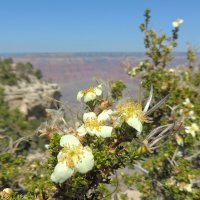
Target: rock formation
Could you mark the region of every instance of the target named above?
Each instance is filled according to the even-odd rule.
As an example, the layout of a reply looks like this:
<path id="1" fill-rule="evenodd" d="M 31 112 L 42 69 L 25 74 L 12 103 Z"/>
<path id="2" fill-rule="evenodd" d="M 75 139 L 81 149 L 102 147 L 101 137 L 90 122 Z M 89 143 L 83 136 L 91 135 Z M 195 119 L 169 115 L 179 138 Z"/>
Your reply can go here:
<path id="1" fill-rule="evenodd" d="M 46 114 L 45 109 L 53 109 L 58 107 L 58 103 L 54 100 L 60 100 L 61 95 L 60 88 L 58 84 L 46 82 L 46 81 L 39 80 L 37 77 L 32 74 L 25 74 L 26 79 L 18 79 L 17 84 L 13 85 L 1 85 L 1 86 L 4 90 L 4 100 L 8 103 L 10 108 L 13 109 L 17 109 L 28 118 L 37 118 L 43 116 Z M 18 73 L 16 70 L 16 74 Z M 14 63 L 13 66 L 15 66 Z"/>
<path id="2" fill-rule="evenodd" d="M 4 89 L 5 101 L 7 101 L 11 109 L 17 109 L 27 117 L 37 117 L 44 116 L 45 114 L 45 109 L 48 108 L 52 109 L 56 107 L 56 104 L 54 100 L 59 100 L 61 95 L 60 93 L 60 89 L 58 85 L 54 83 L 49 83 L 37 80 L 37 81 L 29 83 L 24 82 L 20 82 L 17 86 L 12 86 L 4 85 Z"/>

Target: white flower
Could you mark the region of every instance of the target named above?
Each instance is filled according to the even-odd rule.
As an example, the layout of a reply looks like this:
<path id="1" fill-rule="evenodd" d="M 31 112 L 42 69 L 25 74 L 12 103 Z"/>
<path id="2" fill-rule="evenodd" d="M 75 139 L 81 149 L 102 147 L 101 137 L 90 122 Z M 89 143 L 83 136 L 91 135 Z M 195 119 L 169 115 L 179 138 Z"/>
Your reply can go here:
<path id="1" fill-rule="evenodd" d="M 171 68 L 169 70 L 170 73 L 174 73 L 175 71 L 175 69 Z"/>
<path id="2" fill-rule="evenodd" d="M 196 132 L 200 131 L 199 130 L 199 126 L 195 123 L 191 123 L 193 124 L 191 126 L 187 126 L 185 127 L 185 131 L 186 133 L 190 133 L 194 138 L 196 134 Z"/>
<path id="3" fill-rule="evenodd" d="M 185 110 L 181 109 L 179 110 L 179 114 L 189 118 L 189 119 L 194 120 L 196 119 L 195 112 L 193 110 L 183 109 Z M 190 106 L 193 106 L 190 102 L 191 105 L 187 104 Z"/>
<path id="4" fill-rule="evenodd" d="M 129 100 L 123 103 L 118 105 L 116 109 L 116 112 L 119 116 L 121 120 L 121 121 L 125 121 L 128 125 L 134 128 L 140 133 L 142 130 L 142 122 L 146 121 L 145 114 L 143 110 L 142 112 L 142 106 L 139 104 L 138 104 L 131 100 Z"/>
<path id="5" fill-rule="evenodd" d="M 112 115 L 113 111 L 110 109 L 106 110 L 105 110 L 101 112 L 98 116 L 98 120 L 102 121 L 106 121 L 109 120 L 111 115 Z"/>
<path id="6" fill-rule="evenodd" d="M 175 137 L 176 141 L 178 145 L 183 146 L 184 142 L 183 143 L 183 139 L 180 135 L 176 134 Z"/>
<path id="7" fill-rule="evenodd" d="M 98 85 L 97 87 L 91 87 L 84 90 L 79 91 L 77 95 L 77 100 L 80 101 L 81 101 L 81 100 L 84 96 L 84 102 L 87 102 L 95 100 L 98 97 L 96 96 L 101 96 L 102 94 L 102 85 Z"/>
<path id="8" fill-rule="evenodd" d="M 176 19 L 176 20 L 172 22 L 172 26 L 175 28 L 180 26 L 184 21 L 183 19 L 178 19 L 180 18 Z"/>
<path id="9" fill-rule="evenodd" d="M 187 97 L 183 103 L 184 106 L 188 108 L 193 108 L 194 106 L 191 102 L 189 98 L 188 99 Z"/>
<path id="10" fill-rule="evenodd" d="M 183 191 L 192 192 L 192 184 L 187 184 L 184 182 L 180 182 L 182 183 L 178 183 L 177 186 L 178 186 L 180 191 Z"/>
<path id="11" fill-rule="evenodd" d="M 184 190 L 188 192 L 192 192 L 192 184 L 186 184 L 184 188 Z"/>
<path id="12" fill-rule="evenodd" d="M 58 161 L 57 165 L 55 167 L 53 172 L 51 176 L 51 180 L 56 183 L 62 183 L 71 177 L 75 172 L 86 173 L 92 169 L 94 165 L 94 158 L 91 149 L 88 147 L 83 147 L 79 140 L 74 136 L 72 135 L 66 135 L 61 137 L 60 144 L 63 148 L 59 153 L 57 157 Z"/>
<path id="13" fill-rule="evenodd" d="M 196 119 L 195 114 L 193 110 L 191 110 L 191 112 L 190 110 L 188 114 L 191 119 L 194 120 Z"/>
<path id="14" fill-rule="evenodd" d="M 112 113 L 112 111 L 110 110 L 104 110 L 103 112 L 98 115 L 98 118 L 94 112 L 92 112 L 84 113 L 83 118 L 83 120 L 84 124 L 80 126 L 77 130 L 77 131 L 80 136 L 84 136 L 87 133 L 91 135 L 95 135 L 99 137 L 101 137 L 100 136 L 104 138 L 109 137 L 111 137 L 112 132 L 113 128 L 114 127 L 108 126 L 106 126 L 105 123 L 108 119 L 109 121 L 110 116 Z"/>
<path id="15" fill-rule="evenodd" d="M 140 67 L 143 66 L 144 62 L 141 61 L 139 64 Z"/>
<path id="16" fill-rule="evenodd" d="M 169 187 L 174 186 L 176 183 L 176 181 L 173 176 L 171 177 L 168 179 L 167 178 L 166 185 Z"/>
<path id="17" fill-rule="evenodd" d="M 184 112 L 184 110 L 182 109 L 181 110 L 180 108 L 179 113 L 181 116 Z"/>

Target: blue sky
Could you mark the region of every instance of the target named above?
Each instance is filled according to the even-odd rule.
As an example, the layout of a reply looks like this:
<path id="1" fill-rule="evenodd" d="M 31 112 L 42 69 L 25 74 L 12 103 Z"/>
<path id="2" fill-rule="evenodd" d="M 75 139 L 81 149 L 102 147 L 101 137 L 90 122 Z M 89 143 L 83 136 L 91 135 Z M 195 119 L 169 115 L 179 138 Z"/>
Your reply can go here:
<path id="1" fill-rule="evenodd" d="M 199 49 L 200 45 L 200 25 L 199 21 L 200 17 L 200 0 L 0 0 L 0 27 L 0 53 L 15 53 L 38 52 L 121 52 L 144 51 L 143 42 L 143 36 L 138 28 L 139 24 L 143 21 L 143 13 L 146 8 L 150 8 L 152 12 L 152 20 L 151 25 L 158 30 L 170 33 L 171 27 L 171 22 L 178 17 L 184 19 L 184 23 L 181 28 L 179 44 L 175 51 L 186 51 L 186 42 L 190 42 L 195 48 Z"/>

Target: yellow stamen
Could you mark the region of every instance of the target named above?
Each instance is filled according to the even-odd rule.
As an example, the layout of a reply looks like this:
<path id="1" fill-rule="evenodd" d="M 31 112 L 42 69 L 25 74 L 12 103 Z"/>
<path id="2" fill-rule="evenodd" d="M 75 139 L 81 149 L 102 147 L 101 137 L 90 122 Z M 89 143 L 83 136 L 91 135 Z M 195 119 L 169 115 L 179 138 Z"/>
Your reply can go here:
<path id="1" fill-rule="evenodd" d="M 96 129 L 98 132 L 100 130 L 100 126 L 102 126 L 102 122 L 97 119 L 97 117 L 89 117 L 91 118 L 87 118 L 85 121 L 85 127 L 91 128 L 92 129 Z"/>
<path id="2" fill-rule="evenodd" d="M 193 131 L 199 131 L 199 127 L 195 124 L 193 123 L 190 128 L 192 132 Z"/>
<path id="3" fill-rule="evenodd" d="M 84 95 L 90 92 L 93 92 L 94 94 L 95 88 L 96 87 L 91 87 L 89 88 L 88 88 L 84 90 L 82 90 L 82 92 Z"/>
<path id="4" fill-rule="evenodd" d="M 79 145 L 75 145 L 72 147 L 68 147 L 70 146 L 65 145 L 62 150 L 61 150 L 63 154 L 66 154 L 63 157 L 58 160 L 58 162 L 66 162 L 67 166 L 70 168 L 74 168 L 75 164 L 74 166 L 74 160 L 72 159 L 78 159 L 75 161 L 80 161 L 81 157 L 82 154 L 83 156 L 84 150 L 83 152 L 83 147 L 80 143 Z"/>
<path id="5" fill-rule="evenodd" d="M 126 120 L 127 120 L 132 117 L 134 116 L 138 118 L 141 122 L 147 121 L 143 111 L 142 110 L 142 106 L 139 104 L 131 100 L 129 100 L 123 104 L 118 105 L 116 109 L 118 113 L 122 115 L 125 119 Z"/>

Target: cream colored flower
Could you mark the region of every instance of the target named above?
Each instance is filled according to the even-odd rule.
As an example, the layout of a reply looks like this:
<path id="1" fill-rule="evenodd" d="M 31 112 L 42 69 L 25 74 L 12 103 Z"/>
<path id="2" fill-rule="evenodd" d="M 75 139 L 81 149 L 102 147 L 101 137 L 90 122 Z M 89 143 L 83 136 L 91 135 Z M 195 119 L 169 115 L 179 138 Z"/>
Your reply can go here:
<path id="1" fill-rule="evenodd" d="M 192 110 L 188 112 L 188 116 L 193 120 L 197 119 L 196 118 L 195 114 L 193 110 Z"/>
<path id="2" fill-rule="evenodd" d="M 172 68 L 170 68 L 169 71 L 170 73 L 174 73 L 176 70 Z"/>
<path id="3" fill-rule="evenodd" d="M 188 118 L 194 120 L 196 119 L 195 112 L 192 110 L 184 109 L 180 109 L 179 112 L 180 115 L 183 115 Z"/>
<path id="4" fill-rule="evenodd" d="M 97 87 L 91 87 L 84 90 L 79 91 L 77 95 L 77 100 L 80 101 L 81 101 L 81 100 L 84 96 L 84 102 L 87 102 L 95 100 L 97 97 L 102 95 L 102 85 L 98 85 Z"/>
<path id="5" fill-rule="evenodd" d="M 183 141 L 182 135 L 181 137 L 178 133 L 177 135 L 176 133 L 175 138 L 178 145 L 183 146 L 184 142 Z"/>
<path id="6" fill-rule="evenodd" d="M 187 97 L 183 103 L 184 106 L 188 108 L 193 108 L 194 106 L 191 102 L 189 98 L 188 99 Z"/>
<path id="7" fill-rule="evenodd" d="M 168 187 L 171 187 L 175 185 L 176 183 L 176 179 L 175 181 L 174 177 L 169 177 L 171 178 L 167 179 L 166 184 Z"/>
<path id="8" fill-rule="evenodd" d="M 56 183 L 62 183 L 71 177 L 75 172 L 86 173 L 92 169 L 94 165 L 94 157 L 90 148 L 88 147 L 83 147 L 79 140 L 74 136 L 72 135 L 66 135 L 61 137 L 60 144 L 63 148 L 62 149 L 57 156 L 58 162 L 54 169 L 54 170 L 51 176 L 51 180 Z"/>
<path id="9" fill-rule="evenodd" d="M 184 112 L 184 110 L 182 109 L 181 110 L 180 108 L 179 113 L 181 116 Z"/>
<path id="10" fill-rule="evenodd" d="M 180 18 L 176 19 L 176 20 L 172 22 L 172 26 L 175 28 L 180 26 L 184 21 L 183 19 L 178 19 Z"/>
<path id="11" fill-rule="evenodd" d="M 78 134 L 81 136 L 83 136 L 88 133 L 88 134 L 92 135 L 96 135 L 96 136 L 105 138 L 107 137 L 111 137 L 112 132 L 113 128 L 113 127 L 104 125 L 106 124 L 104 123 L 109 120 L 110 116 L 112 113 L 112 111 L 110 110 L 104 110 L 103 112 L 98 115 L 98 118 L 94 112 L 84 113 L 83 118 L 83 120 L 84 124 L 80 126 L 77 130 Z"/>
<path id="12" fill-rule="evenodd" d="M 184 182 L 180 182 L 182 183 L 178 183 L 177 185 L 180 191 L 183 191 L 192 192 L 192 184 L 187 184 Z"/>
<path id="13" fill-rule="evenodd" d="M 144 65 L 144 62 L 142 60 L 139 64 L 139 68 L 140 67 Z"/>
<path id="14" fill-rule="evenodd" d="M 124 121 L 130 126 L 134 128 L 139 132 L 143 131 L 142 130 L 142 123 L 146 121 L 147 121 L 145 115 L 144 111 L 142 110 L 142 106 L 140 104 L 136 103 L 132 100 L 127 100 L 126 102 L 119 104 L 116 108 L 116 113 L 120 118 L 122 122 Z"/>
<path id="15" fill-rule="evenodd" d="M 191 193 L 192 191 L 192 184 L 186 184 L 184 188 L 184 190 Z"/>
<path id="16" fill-rule="evenodd" d="M 195 136 L 197 131 L 198 132 L 199 131 L 199 127 L 196 123 L 192 123 L 191 126 L 187 126 L 185 127 L 185 131 L 186 133 L 190 133 L 194 138 Z"/>

